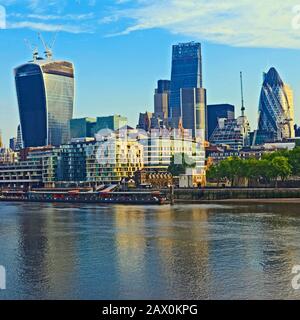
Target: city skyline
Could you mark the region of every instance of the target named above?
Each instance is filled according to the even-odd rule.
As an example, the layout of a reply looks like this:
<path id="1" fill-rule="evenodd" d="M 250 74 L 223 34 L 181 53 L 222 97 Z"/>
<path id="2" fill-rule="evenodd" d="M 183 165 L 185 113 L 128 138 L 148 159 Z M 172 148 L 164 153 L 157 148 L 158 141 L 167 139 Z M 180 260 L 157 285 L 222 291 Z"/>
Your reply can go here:
<path id="1" fill-rule="evenodd" d="M 130 125 L 135 126 L 138 121 L 138 112 L 153 111 L 153 93 L 158 79 L 171 79 L 171 65 L 172 45 L 182 42 L 194 41 L 201 42 L 202 46 L 203 66 L 203 85 L 207 90 L 207 104 L 228 103 L 235 105 L 238 117 L 240 108 L 239 71 L 244 71 L 246 113 L 250 120 L 252 130 L 257 128 L 259 98 L 262 81 L 262 73 L 274 66 L 293 90 L 295 95 L 295 123 L 300 124 L 300 111 L 298 107 L 300 100 L 300 78 L 295 72 L 295 67 L 300 61 L 298 50 L 292 49 L 296 46 L 285 45 L 287 48 L 269 49 L 269 43 L 257 45 L 263 48 L 254 48 L 250 44 L 235 48 L 233 43 L 224 43 L 196 35 L 192 36 L 183 32 L 175 34 L 164 28 L 142 30 L 122 36 L 107 37 L 110 28 L 106 25 L 105 30 L 99 30 L 88 33 L 75 33 L 61 28 L 54 51 L 56 59 L 67 59 L 74 63 L 78 81 L 76 89 L 76 103 L 73 117 L 84 117 L 103 116 L 113 114 L 120 114 L 128 117 Z M 8 139 L 16 135 L 16 129 L 19 122 L 17 102 L 13 80 L 13 68 L 31 59 L 31 53 L 24 43 L 24 38 L 30 39 L 33 43 L 37 43 L 37 31 L 28 29 L 26 25 L 19 25 L 19 29 L 10 28 L 0 31 L 0 36 L 2 48 L 0 55 L 3 65 L 0 77 L 0 126 L 2 130 L 4 143 L 8 147 Z M 49 43 L 55 34 L 51 33 L 43 33 Z M 64 10 L 70 14 L 75 11 L 71 7 Z M 14 9 L 8 6 L 8 14 Z M 46 30 L 43 26 L 33 28 Z M 46 15 L 48 7 L 42 13 Z M 89 7 L 92 12 L 96 7 Z M 118 95 L 113 94 L 118 90 Z"/>

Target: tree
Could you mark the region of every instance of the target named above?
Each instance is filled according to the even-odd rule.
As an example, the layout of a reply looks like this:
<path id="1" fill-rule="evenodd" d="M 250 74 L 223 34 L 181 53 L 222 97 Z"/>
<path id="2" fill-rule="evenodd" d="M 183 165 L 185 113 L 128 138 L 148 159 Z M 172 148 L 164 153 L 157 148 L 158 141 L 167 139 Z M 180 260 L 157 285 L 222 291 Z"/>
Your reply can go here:
<path id="1" fill-rule="evenodd" d="M 292 174 L 296 176 L 300 176 L 300 148 L 295 148 L 295 149 L 289 152 L 287 156 L 287 157 L 292 168 Z"/>
<path id="2" fill-rule="evenodd" d="M 259 182 L 263 182 L 264 184 L 268 184 L 273 181 L 277 183 L 278 177 L 283 181 L 287 179 L 291 174 L 300 176 L 300 148 L 296 148 L 292 151 L 284 150 L 266 154 L 260 160 L 253 158 L 245 160 L 235 157 L 228 158 L 215 165 L 210 168 L 207 175 L 208 179 L 216 179 L 219 181 L 222 179 L 226 179 L 230 181 L 232 186 L 241 184 L 242 177 L 248 181 L 248 188 L 251 181 Z"/>
<path id="3" fill-rule="evenodd" d="M 280 177 L 282 181 L 286 180 L 292 173 L 292 167 L 289 162 L 288 158 L 282 156 L 278 156 L 274 158 L 273 158 L 271 162 L 271 164 L 273 176 L 277 182 L 278 177 Z"/>
<path id="4" fill-rule="evenodd" d="M 186 154 L 182 153 L 183 154 L 176 154 L 173 156 L 172 156 L 170 165 L 168 168 L 168 172 L 172 174 L 172 176 L 178 176 L 186 173 L 186 169 L 189 168 L 195 168 L 196 164 L 194 160 Z"/>
<path id="5" fill-rule="evenodd" d="M 210 180 L 217 180 L 217 186 L 219 187 L 220 182 L 223 177 L 221 172 L 220 167 L 219 165 L 212 165 L 207 172 L 207 178 Z"/>

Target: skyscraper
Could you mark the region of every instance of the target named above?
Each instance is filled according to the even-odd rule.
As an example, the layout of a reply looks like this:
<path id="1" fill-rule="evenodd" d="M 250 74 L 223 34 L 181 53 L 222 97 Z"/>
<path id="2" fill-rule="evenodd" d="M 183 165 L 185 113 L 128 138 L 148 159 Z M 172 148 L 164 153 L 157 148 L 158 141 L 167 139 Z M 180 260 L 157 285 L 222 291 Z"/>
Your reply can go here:
<path id="1" fill-rule="evenodd" d="M 258 141 L 263 142 L 267 140 L 274 141 L 281 141 L 282 139 L 295 137 L 294 124 L 294 110 L 293 93 L 290 87 L 284 83 L 275 68 L 271 68 L 266 75 L 264 73 L 264 79 L 260 97 L 259 108 L 259 117 L 258 130 L 255 135 L 255 139 L 254 144 Z"/>
<path id="2" fill-rule="evenodd" d="M 162 119 L 164 119 L 168 118 L 169 109 L 170 89 L 171 82 L 168 80 L 159 80 L 158 83 L 156 91 L 155 89 L 154 102 L 154 114 Z"/>
<path id="3" fill-rule="evenodd" d="M 190 42 L 188 43 L 183 43 L 173 46 L 172 63 L 171 85 L 170 106 L 169 115 L 171 118 L 178 117 L 182 117 L 181 94 L 181 89 L 188 88 L 202 88 L 202 66 L 201 45 L 200 43 Z"/>
<path id="4" fill-rule="evenodd" d="M 201 136 L 200 130 L 202 130 L 202 138 L 205 132 L 206 96 L 206 90 L 202 88 L 182 88 L 181 91 L 181 98 L 182 114 L 183 128 L 192 130 L 192 136 L 197 137 Z"/>
<path id="5" fill-rule="evenodd" d="M 46 55 L 45 59 L 39 57 L 35 51 L 33 60 L 16 68 L 14 72 L 19 107 L 22 135 L 24 147 L 35 147 L 49 145 L 57 146 L 68 142 L 69 138 L 69 122 L 72 118 L 73 114 L 74 94 L 74 68 L 72 63 L 65 61 L 61 61 L 53 60 L 51 51 L 46 47 Z"/>

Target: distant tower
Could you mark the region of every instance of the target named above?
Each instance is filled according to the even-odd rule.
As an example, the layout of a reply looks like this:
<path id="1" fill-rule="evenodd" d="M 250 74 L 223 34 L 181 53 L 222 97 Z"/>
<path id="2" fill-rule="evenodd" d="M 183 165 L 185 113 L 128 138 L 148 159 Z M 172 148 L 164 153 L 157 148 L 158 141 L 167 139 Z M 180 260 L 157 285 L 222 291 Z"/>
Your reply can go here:
<path id="1" fill-rule="evenodd" d="M 169 107 L 170 91 L 170 87 L 171 81 L 167 80 L 159 80 L 158 83 L 156 91 L 155 89 L 154 102 L 154 114 L 162 119 L 164 119 L 168 118 Z"/>
<path id="2" fill-rule="evenodd" d="M 23 143 L 22 134 L 21 127 L 22 126 L 18 125 L 17 129 L 17 133 L 16 148 L 15 146 L 16 151 L 22 150 L 23 148 Z"/>
<path id="3" fill-rule="evenodd" d="M 4 148 L 3 147 L 2 133 L 1 129 L 0 131 L 0 149 Z"/>
<path id="4" fill-rule="evenodd" d="M 203 87 L 202 68 L 202 62 L 201 43 L 190 42 L 188 43 L 182 43 L 173 46 L 171 83 L 169 113 L 169 117 L 173 123 L 178 124 L 182 122 L 184 130 L 185 129 L 191 130 L 194 138 L 202 137 L 202 132 L 207 137 L 206 126 L 206 114 L 207 110 L 206 97 L 206 91 Z"/>
<path id="5" fill-rule="evenodd" d="M 33 147 L 49 145 L 57 146 L 69 142 L 69 123 L 73 116 L 74 94 L 74 66 L 71 62 L 53 60 L 52 49 L 53 45 L 47 46 L 41 36 L 40 36 L 45 48 L 45 59 L 38 56 L 37 49 L 33 53 L 33 60 L 25 64 L 18 67 L 14 70 L 17 95 L 18 99 L 22 135 L 24 147 Z"/>
<path id="6" fill-rule="evenodd" d="M 244 73 L 240 72 L 240 76 L 241 94 L 241 117 L 240 117 L 237 119 L 243 139 L 243 145 L 244 147 L 249 145 L 250 143 L 250 124 L 247 117 L 246 117 L 245 113 L 246 107 L 245 109 L 244 95 L 243 78 L 243 74 Z"/>
<path id="7" fill-rule="evenodd" d="M 294 109 L 293 92 L 289 86 L 283 82 L 276 69 L 271 67 L 267 74 L 264 74 L 264 79 L 261 92 L 259 104 L 259 119 L 257 135 L 261 136 L 261 142 L 269 140 L 270 141 L 280 141 L 283 139 L 295 137 L 294 124 Z"/>
<path id="8" fill-rule="evenodd" d="M 172 118 L 182 116 L 181 103 L 181 89 L 202 88 L 202 64 L 201 43 L 190 42 L 188 43 L 183 43 L 173 46 L 172 61 L 171 87 L 170 106 L 169 116 Z"/>
<path id="9" fill-rule="evenodd" d="M 245 112 L 246 111 L 244 99 L 243 80 L 243 75 L 241 71 L 240 74 L 241 101 L 241 116 L 234 120 L 234 106 L 226 105 L 221 105 L 211 106 L 214 108 L 212 110 L 220 108 L 224 109 L 223 113 L 226 117 L 222 117 L 222 113 L 220 113 L 221 117 L 218 117 L 218 124 L 216 128 L 211 135 L 209 141 L 214 145 L 225 145 L 229 147 L 234 150 L 239 150 L 250 145 L 250 125 Z M 209 111 L 209 115 L 210 113 L 213 111 Z"/>
<path id="10" fill-rule="evenodd" d="M 245 115 L 245 110 L 244 99 L 243 84 L 243 76 L 242 72 L 240 72 L 240 76 L 241 88 L 241 103 L 242 101 L 241 106 L 241 116 L 244 117 Z"/>

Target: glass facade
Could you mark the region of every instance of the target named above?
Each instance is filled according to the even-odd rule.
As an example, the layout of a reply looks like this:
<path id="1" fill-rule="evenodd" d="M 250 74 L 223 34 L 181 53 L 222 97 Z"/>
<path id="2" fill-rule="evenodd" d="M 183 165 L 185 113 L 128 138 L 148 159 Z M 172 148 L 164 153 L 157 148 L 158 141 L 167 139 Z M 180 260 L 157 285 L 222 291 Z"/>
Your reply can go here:
<path id="1" fill-rule="evenodd" d="M 202 132 L 205 133 L 206 117 L 206 90 L 202 88 L 191 88 L 189 89 L 181 89 L 181 99 L 182 113 L 183 127 L 192 131 L 192 135 L 194 138 L 202 136 L 204 139 Z"/>
<path id="2" fill-rule="evenodd" d="M 193 139 L 187 139 L 183 137 L 174 137 L 170 139 L 170 137 L 165 137 L 161 136 L 155 137 L 151 137 L 150 139 L 140 140 L 140 142 L 144 148 L 144 165 L 146 170 L 150 172 L 167 172 L 169 166 L 170 166 L 172 157 L 176 155 L 180 155 L 184 154 L 188 156 L 195 161 L 196 168 L 200 173 L 205 167 L 205 151 L 203 142 L 197 142 Z"/>
<path id="3" fill-rule="evenodd" d="M 70 122 L 70 137 L 71 139 L 78 138 L 93 137 L 94 128 L 96 124 L 96 119 L 94 118 L 82 118 L 80 119 L 72 119 Z"/>
<path id="4" fill-rule="evenodd" d="M 99 131 L 108 129 L 109 130 L 114 131 L 119 129 L 127 125 L 128 121 L 128 119 L 119 115 L 115 115 L 111 116 L 103 117 L 98 117 L 94 129 L 94 134 L 100 133 L 99 132 Z"/>
<path id="5" fill-rule="evenodd" d="M 169 106 L 170 93 L 170 89 L 171 81 L 167 80 L 159 80 L 157 85 L 157 89 L 155 90 L 154 101 L 154 105 L 155 115 L 161 118 L 161 119 L 165 119 L 168 118 Z"/>
<path id="6" fill-rule="evenodd" d="M 210 143 L 214 145 L 229 146 L 230 149 L 237 150 L 241 149 L 249 144 L 250 132 L 250 125 L 246 117 L 241 116 L 236 119 L 230 120 L 225 118 L 219 119 L 218 125 L 212 134 L 210 139 Z"/>
<path id="7" fill-rule="evenodd" d="M 285 84 L 283 82 L 275 68 L 271 68 L 268 73 L 264 75 L 264 80 L 261 92 L 259 107 L 259 117 L 258 132 L 257 136 L 263 136 L 265 132 L 271 141 L 281 140 L 285 138 L 292 138 L 295 136 L 294 127 L 294 112 L 293 93 L 291 89 Z"/>
<path id="8" fill-rule="evenodd" d="M 181 117 L 182 113 L 181 106 L 181 89 L 186 88 L 202 88 L 202 64 L 201 47 L 200 43 L 189 42 L 191 43 L 186 43 L 180 44 L 173 46 L 172 65 L 171 86 L 170 105 L 169 116 L 173 118 L 176 117 Z"/>
<path id="9" fill-rule="evenodd" d="M 211 137 L 215 129 L 217 128 L 218 124 L 218 120 L 224 118 L 224 119 L 233 120 L 235 117 L 235 106 L 228 104 L 219 104 L 215 105 L 208 105 L 207 110 L 207 124 L 208 140 Z"/>
<path id="10" fill-rule="evenodd" d="M 34 62 L 18 67 L 15 71 L 15 79 L 19 106 L 19 110 L 24 147 L 35 147 L 49 145 L 57 146 L 68 142 L 69 138 L 69 122 L 72 118 L 73 114 L 74 94 L 74 68 L 71 63 L 63 61 L 56 61 L 39 59 Z"/>

